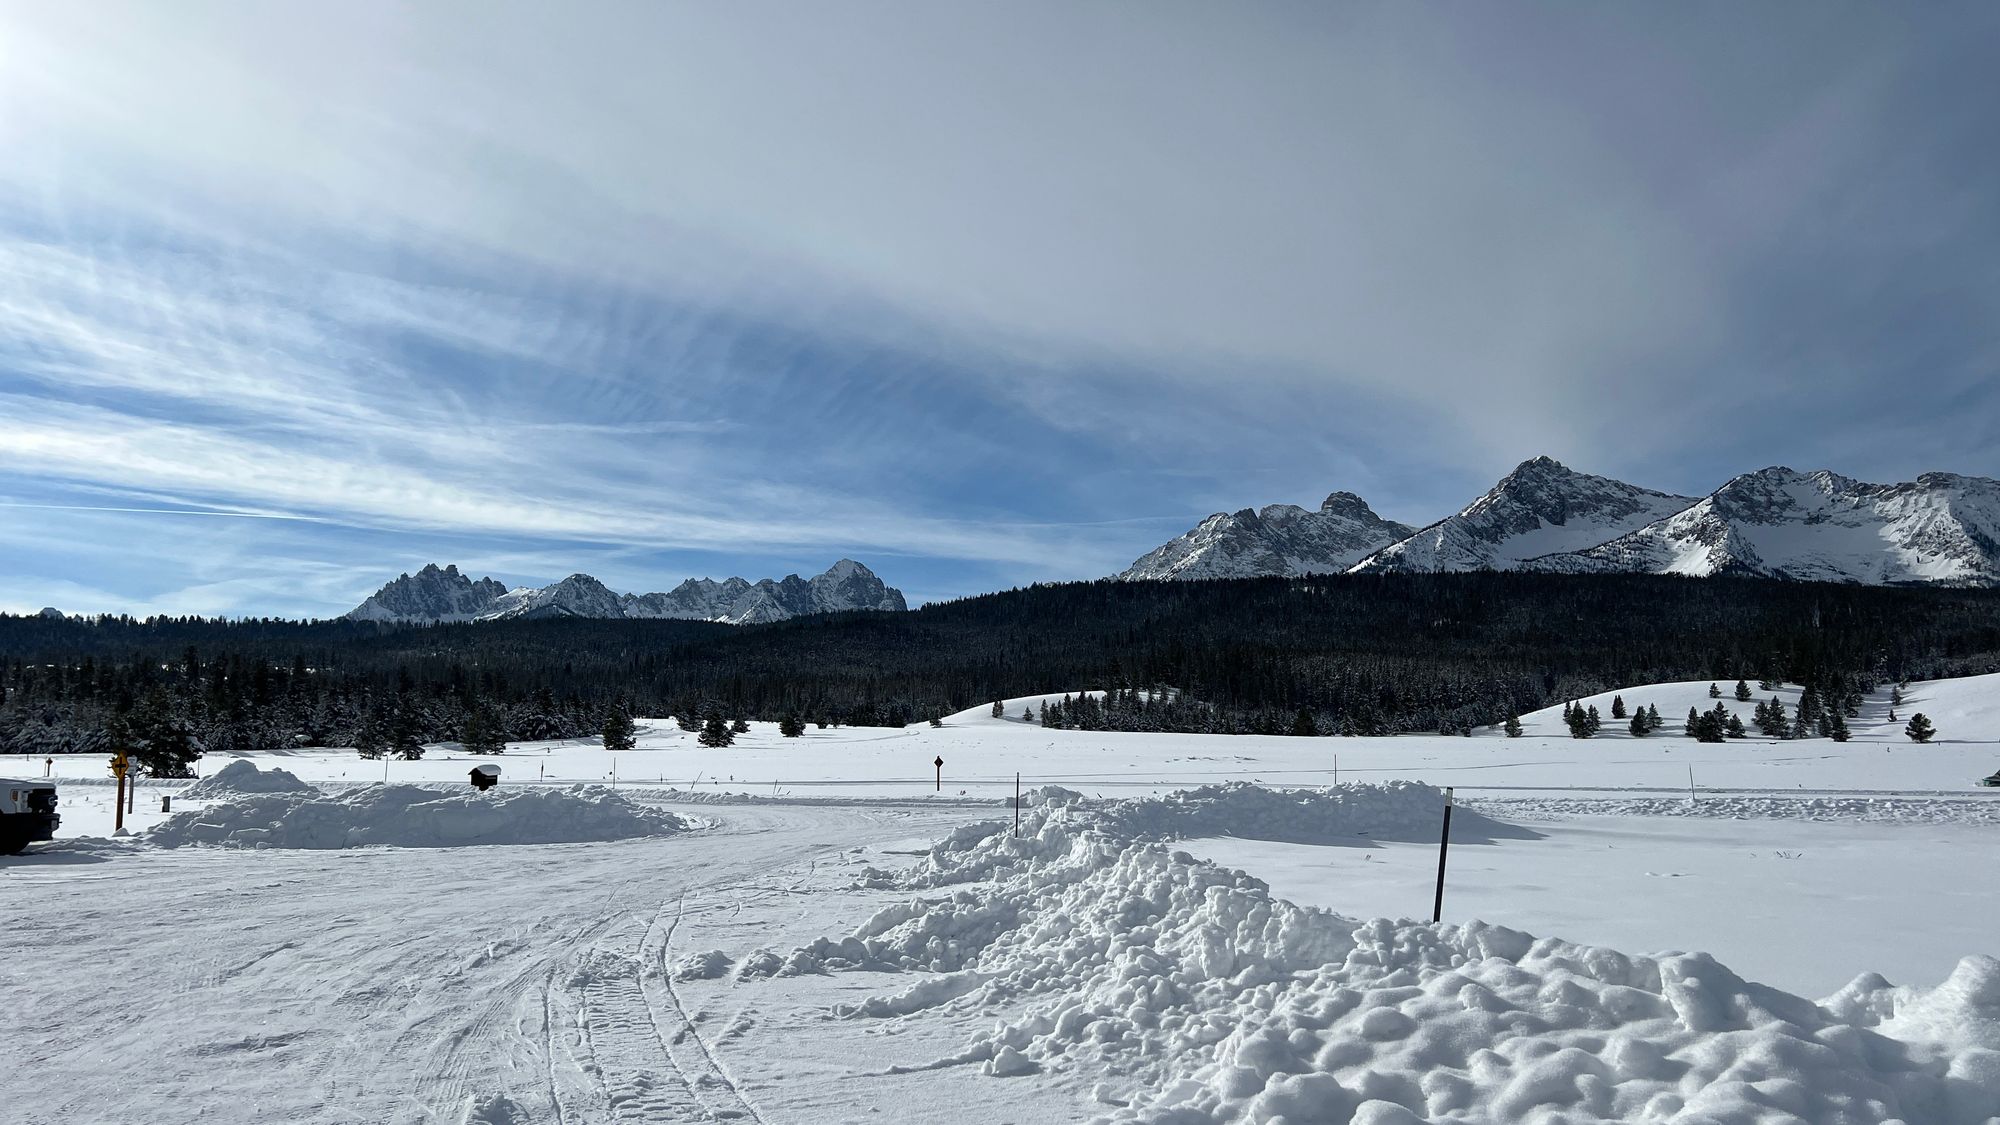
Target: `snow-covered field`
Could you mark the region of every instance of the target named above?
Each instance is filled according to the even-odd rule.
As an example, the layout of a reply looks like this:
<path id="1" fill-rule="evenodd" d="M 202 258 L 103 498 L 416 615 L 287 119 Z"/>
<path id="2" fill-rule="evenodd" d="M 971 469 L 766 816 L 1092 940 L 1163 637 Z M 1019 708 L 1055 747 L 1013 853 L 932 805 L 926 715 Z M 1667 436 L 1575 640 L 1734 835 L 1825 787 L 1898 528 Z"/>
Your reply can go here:
<path id="1" fill-rule="evenodd" d="M 1623 689 L 1627 705 L 1657 705 L 1668 729 L 1638 740 L 1609 718 L 1597 739 L 1569 739 L 1558 709 L 1523 717 L 1525 737 L 1304 739 L 1057 732 L 974 708 L 933 729 L 833 729 L 784 740 L 767 724 L 714 751 L 663 719 L 644 723 L 638 750 L 611 755 L 590 741 L 511 745 L 496 795 L 470 796 L 463 754 L 384 764 L 331 748 L 252 756 L 230 785 L 264 787 L 279 766 L 319 792 L 218 792 L 221 782 L 142 782 L 124 840 L 110 841 L 112 788 L 101 758 L 61 759 L 63 839 L 0 863 L 10 920 L 0 931 L 0 1074 L 9 1075 L 4 1117 L 28 1122 L 1161 1121 L 1983 1121 L 2000 1114 L 2000 961 L 2000 906 L 1983 871 L 2000 838 L 2000 791 L 1973 784 L 2000 766 L 2000 676 L 1910 685 L 1892 724 L 1886 695 L 1870 700 L 1849 741 L 1695 743 L 1676 734 L 1689 707 L 1710 708 L 1707 681 Z M 1442 928 L 1428 925 L 1441 799 L 1428 786 L 1453 786 L 1459 800 Z M 1899 732 L 1916 710 L 1935 721 L 1940 740 L 1918 747 Z M 1018 840 L 1009 807 L 1017 772 L 1033 798 Z M 4 759 L 0 773 L 39 777 L 43 762 Z"/>

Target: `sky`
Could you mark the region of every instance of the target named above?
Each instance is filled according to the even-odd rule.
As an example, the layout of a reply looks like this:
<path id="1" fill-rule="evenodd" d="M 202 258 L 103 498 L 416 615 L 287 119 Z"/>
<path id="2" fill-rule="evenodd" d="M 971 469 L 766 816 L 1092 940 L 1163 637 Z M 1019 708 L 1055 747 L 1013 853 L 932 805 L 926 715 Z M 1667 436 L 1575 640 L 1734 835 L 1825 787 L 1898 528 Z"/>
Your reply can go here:
<path id="1" fill-rule="evenodd" d="M 0 5 L 0 610 L 330 616 L 427 561 L 538 585 L 583 570 L 622 590 L 667 590 L 687 576 L 811 574 L 853 556 L 918 602 L 1113 572 L 1211 512 L 1356 491 L 1386 516 L 1419 525 L 1453 512 L 1529 456 L 1688 495 L 1772 463 L 1890 482 L 1933 470 L 2000 476 L 2000 6 L 1967 4 L 857 3 L 124 3 Z"/>

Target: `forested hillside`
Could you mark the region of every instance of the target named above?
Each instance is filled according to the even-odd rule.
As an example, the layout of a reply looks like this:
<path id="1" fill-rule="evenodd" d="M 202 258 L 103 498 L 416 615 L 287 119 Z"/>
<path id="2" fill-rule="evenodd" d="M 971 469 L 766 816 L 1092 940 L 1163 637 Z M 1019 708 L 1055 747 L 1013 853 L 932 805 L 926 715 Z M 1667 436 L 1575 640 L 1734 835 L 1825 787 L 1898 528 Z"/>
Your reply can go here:
<path id="1" fill-rule="evenodd" d="M 1292 731 L 1302 709 L 1320 732 L 1456 731 L 1625 683 L 1745 676 L 1796 681 L 1835 672 L 1876 680 L 2000 671 L 2000 593 L 1720 579 L 1474 573 L 1155 583 L 1110 581 L 1033 587 L 895 613 L 842 614 L 740 628 L 699 622 L 560 619 L 410 627 L 368 623 L 0 616 L 0 746 L 26 754 L 103 750 L 108 739 L 234 749 L 386 739 L 402 745 L 461 737 L 468 720 L 518 740 L 594 733 L 615 704 L 641 714 L 720 712 L 733 716 L 895 726 L 1007 696 L 1112 686 L 1173 689 L 1176 708 L 1122 709 L 1118 722 L 1176 729 Z"/>

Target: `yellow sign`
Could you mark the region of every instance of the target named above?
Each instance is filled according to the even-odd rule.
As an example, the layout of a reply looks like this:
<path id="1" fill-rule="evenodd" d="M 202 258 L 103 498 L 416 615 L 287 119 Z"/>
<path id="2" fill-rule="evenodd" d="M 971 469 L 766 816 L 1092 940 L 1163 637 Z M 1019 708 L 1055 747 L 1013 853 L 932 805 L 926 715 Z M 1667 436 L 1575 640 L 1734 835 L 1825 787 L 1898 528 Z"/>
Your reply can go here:
<path id="1" fill-rule="evenodd" d="M 128 771 L 128 758 L 122 753 L 117 753 L 110 760 L 110 771 L 115 776 L 122 776 Z"/>

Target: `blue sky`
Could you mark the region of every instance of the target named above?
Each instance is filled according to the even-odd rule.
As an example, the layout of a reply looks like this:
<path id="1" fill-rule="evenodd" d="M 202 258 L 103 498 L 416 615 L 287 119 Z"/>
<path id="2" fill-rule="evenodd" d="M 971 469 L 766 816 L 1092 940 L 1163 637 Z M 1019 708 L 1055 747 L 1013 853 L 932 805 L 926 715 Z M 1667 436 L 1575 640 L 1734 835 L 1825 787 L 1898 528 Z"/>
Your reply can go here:
<path id="1" fill-rule="evenodd" d="M 1767 463 L 1900 480 L 1930 469 L 2000 474 L 2000 83 L 1988 65 L 2000 11 L 1982 6 L 1109 5 L 190 4 L 0 8 L 0 609 L 309 615 L 340 613 L 387 578 L 433 560 L 523 583 L 587 570 L 619 589 L 666 589 L 688 575 L 811 573 L 848 554 L 921 600 L 1111 572 L 1211 511 L 1354 490 L 1390 517 L 1421 523 L 1456 509 L 1520 459 L 1547 452 L 1583 469 L 1690 494 Z"/>

